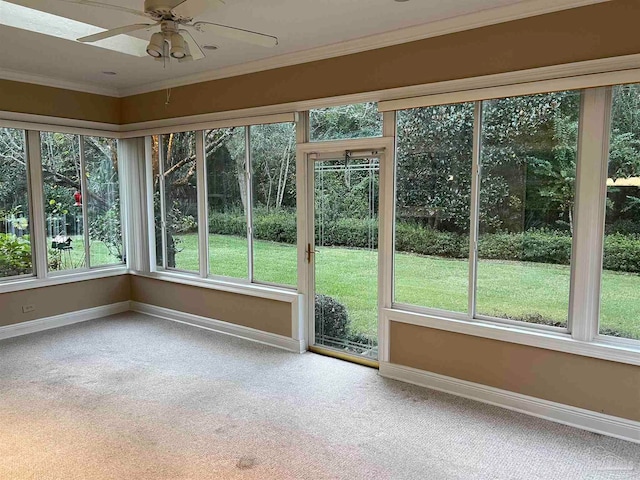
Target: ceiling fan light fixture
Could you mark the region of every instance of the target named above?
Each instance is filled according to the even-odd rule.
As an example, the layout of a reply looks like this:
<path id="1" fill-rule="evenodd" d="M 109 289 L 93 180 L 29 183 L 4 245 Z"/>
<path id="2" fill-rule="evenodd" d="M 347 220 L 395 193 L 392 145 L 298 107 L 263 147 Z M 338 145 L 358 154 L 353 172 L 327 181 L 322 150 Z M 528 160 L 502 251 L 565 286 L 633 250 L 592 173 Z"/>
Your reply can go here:
<path id="1" fill-rule="evenodd" d="M 171 38 L 171 48 L 170 53 L 171 57 L 177 59 L 181 59 L 187 56 L 186 48 L 185 47 L 186 43 L 183 38 L 179 33 L 173 33 L 170 38 Z"/>
<path id="2" fill-rule="evenodd" d="M 189 45 L 187 41 L 184 41 L 185 55 L 185 56 L 179 59 L 178 60 L 179 63 L 193 61 L 193 58 L 190 51 Z"/>
<path id="3" fill-rule="evenodd" d="M 165 46 L 165 42 L 163 34 L 159 32 L 152 35 L 149 43 L 146 50 L 149 55 L 155 58 L 161 58 L 163 55 Z"/>

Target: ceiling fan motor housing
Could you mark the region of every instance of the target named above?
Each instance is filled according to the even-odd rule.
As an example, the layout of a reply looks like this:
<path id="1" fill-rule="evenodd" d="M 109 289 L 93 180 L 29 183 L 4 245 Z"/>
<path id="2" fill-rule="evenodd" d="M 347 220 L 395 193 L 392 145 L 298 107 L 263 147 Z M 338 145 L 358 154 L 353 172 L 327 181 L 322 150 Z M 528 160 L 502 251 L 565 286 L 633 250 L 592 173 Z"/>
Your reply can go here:
<path id="1" fill-rule="evenodd" d="M 180 22 L 188 22 L 193 19 L 190 17 L 184 17 L 176 15 L 172 12 L 174 8 L 184 2 L 184 0 L 145 0 L 144 5 L 144 13 L 156 21 L 169 20 Z"/>

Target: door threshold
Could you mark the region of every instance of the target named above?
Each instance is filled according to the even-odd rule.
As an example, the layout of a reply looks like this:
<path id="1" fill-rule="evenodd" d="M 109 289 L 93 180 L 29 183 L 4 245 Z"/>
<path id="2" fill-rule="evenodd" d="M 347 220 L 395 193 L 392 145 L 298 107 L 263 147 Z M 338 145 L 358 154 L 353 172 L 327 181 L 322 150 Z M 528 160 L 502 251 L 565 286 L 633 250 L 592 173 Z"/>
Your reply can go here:
<path id="1" fill-rule="evenodd" d="M 306 349 L 310 352 L 322 355 L 336 358 L 342 360 L 376 369 L 379 369 L 379 361 L 355 355 L 342 352 L 329 348 L 316 345 L 311 345 Z"/>

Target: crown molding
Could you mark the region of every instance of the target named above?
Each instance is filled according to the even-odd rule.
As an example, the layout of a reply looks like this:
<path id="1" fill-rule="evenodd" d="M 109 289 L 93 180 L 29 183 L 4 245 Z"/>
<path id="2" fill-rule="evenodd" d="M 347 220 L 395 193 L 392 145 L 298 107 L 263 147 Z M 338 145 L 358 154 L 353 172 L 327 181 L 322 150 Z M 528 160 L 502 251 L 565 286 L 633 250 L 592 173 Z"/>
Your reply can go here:
<path id="1" fill-rule="evenodd" d="M 482 27 L 594 4 L 608 2 L 612 0 L 526 0 L 515 4 L 485 10 L 415 26 L 328 45 L 222 68 L 212 71 L 156 82 L 147 83 L 143 85 L 120 89 L 119 94 L 124 97 L 214 80 L 248 74 L 362 52 Z"/>
<path id="2" fill-rule="evenodd" d="M 113 97 L 120 97 L 121 95 L 118 89 L 92 84 L 59 79 L 42 75 L 23 72 L 2 68 L 0 68 L 0 79 L 14 81 L 70 90 Z"/>
<path id="3" fill-rule="evenodd" d="M 0 79 L 10 80 L 114 97 L 123 97 L 241 75 L 352 54 L 448 34 L 555 12 L 594 4 L 607 2 L 612 0 L 526 0 L 514 4 L 485 10 L 415 26 L 338 43 L 277 56 L 187 76 L 130 87 L 116 88 L 54 78 L 40 75 L 0 68 Z"/>

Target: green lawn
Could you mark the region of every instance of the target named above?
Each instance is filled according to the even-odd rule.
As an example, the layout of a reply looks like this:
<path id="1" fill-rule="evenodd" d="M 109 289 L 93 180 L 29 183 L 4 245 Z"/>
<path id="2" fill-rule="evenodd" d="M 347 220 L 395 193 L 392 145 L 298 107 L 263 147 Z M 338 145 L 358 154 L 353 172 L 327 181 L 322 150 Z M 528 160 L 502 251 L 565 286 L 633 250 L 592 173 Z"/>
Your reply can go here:
<path id="1" fill-rule="evenodd" d="M 481 314 L 519 318 L 537 316 L 559 322 L 567 322 L 570 271 L 568 266 L 533 263 L 481 260 L 478 267 L 477 309 Z M 364 250 L 333 247 L 319 247 L 316 256 L 316 271 L 317 291 L 335 298 L 347 307 L 353 328 L 358 332 L 374 335 L 377 327 L 377 253 Z M 465 312 L 467 307 L 468 264 L 467 260 L 456 260 L 407 254 L 396 254 L 396 301 L 411 304 Z M 617 329 L 632 338 L 640 338 L 640 303 L 637 299 L 640 288 L 640 276 L 636 275 L 605 271 L 603 275 L 601 321 L 602 327 Z M 296 246 L 256 240 L 254 266 L 256 279 L 267 282 L 294 285 L 296 278 Z M 210 235 L 212 273 L 243 278 L 247 277 L 247 242 L 245 238 L 217 235 Z M 197 271 L 197 235 L 180 236 L 182 251 L 176 255 L 177 268 Z"/>
<path id="2" fill-rule="evenodd" d="M 55 258 L 59 266 L 55 271 L 68 270 L 86 267 L 85 261 L 84 238 L 81 234 L 76 236 L 72 236 L 71 249 L 67 251 L 63 251 L 48 249 L 48 259 L 50 266 Z M 92 240 L 90 244 L 90 258 L 92 267 L 109 265 L 122 263 L 119 259 L 111 254 L 103 242 Z M 47 241 L 48 248 L 51 246 L 52 238 L 48 236 Z"/>

